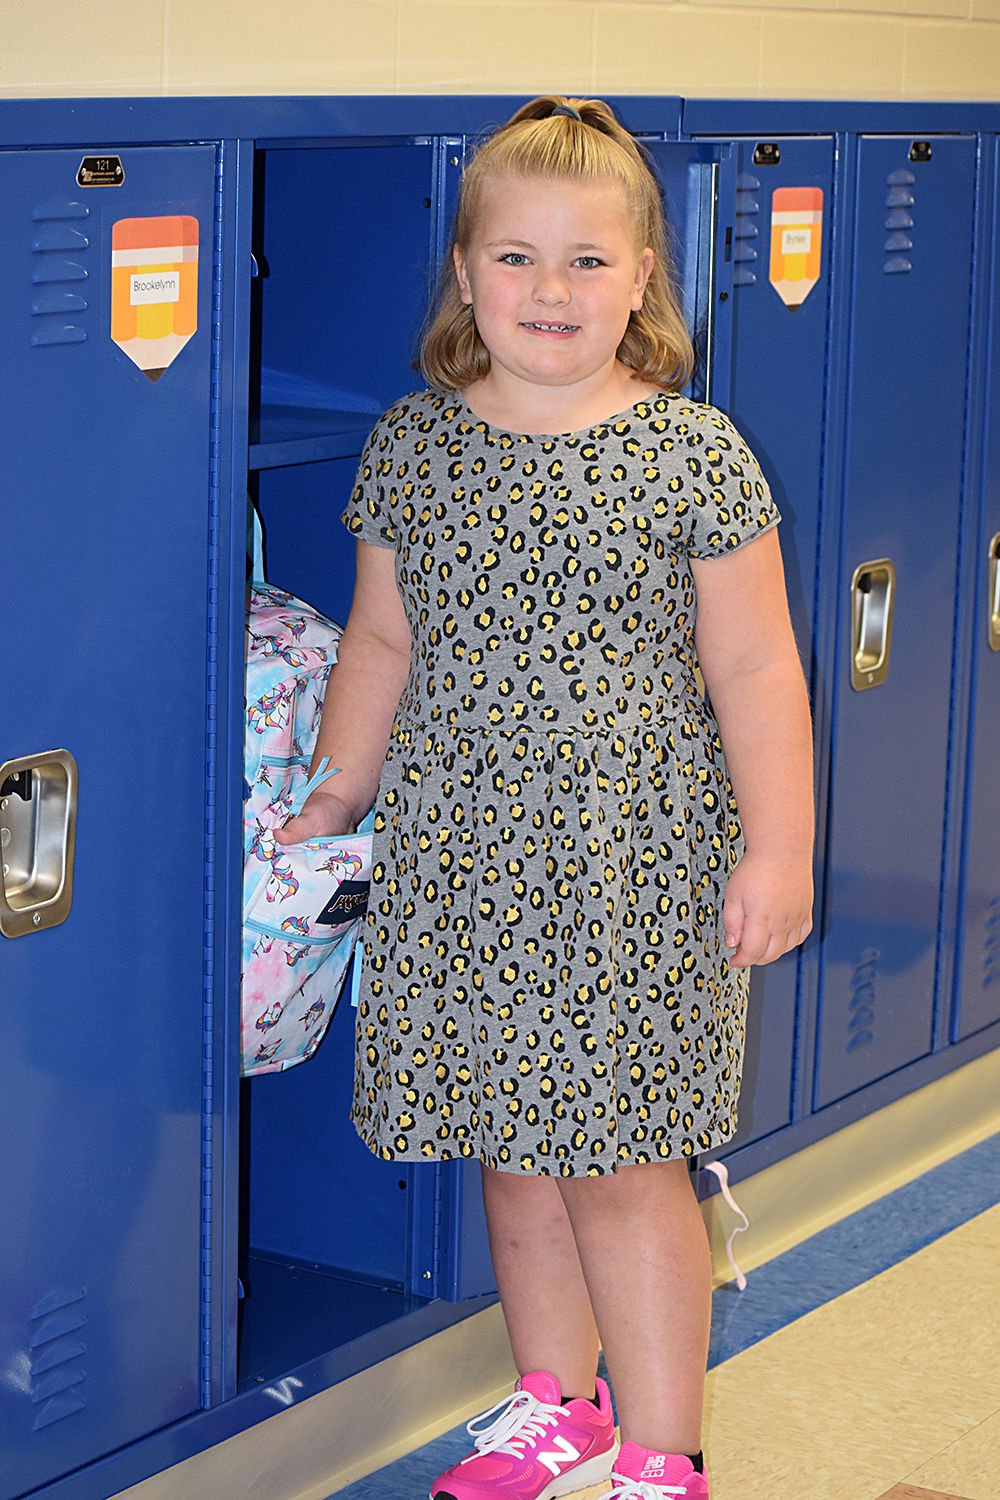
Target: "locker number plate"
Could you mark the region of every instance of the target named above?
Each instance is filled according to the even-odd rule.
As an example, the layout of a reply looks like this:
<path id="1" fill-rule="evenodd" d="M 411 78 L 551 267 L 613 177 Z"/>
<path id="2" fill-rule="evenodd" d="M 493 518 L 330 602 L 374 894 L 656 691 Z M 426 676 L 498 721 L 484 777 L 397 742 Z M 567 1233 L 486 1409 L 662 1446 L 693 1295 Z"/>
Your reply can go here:
<path id="1" fill-rule="evenodd" d="M 77 174 L 77 184 L 81 187 L 119 187 L 123 185 L 125 178 L 124 168 L 119 155 L 103 156 L 84 156 Z"/>

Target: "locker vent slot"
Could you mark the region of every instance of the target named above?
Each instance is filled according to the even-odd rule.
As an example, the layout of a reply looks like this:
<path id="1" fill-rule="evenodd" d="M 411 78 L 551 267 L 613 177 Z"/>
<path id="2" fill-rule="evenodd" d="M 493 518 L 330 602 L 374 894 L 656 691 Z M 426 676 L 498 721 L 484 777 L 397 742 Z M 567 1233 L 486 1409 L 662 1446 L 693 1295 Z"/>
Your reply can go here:
<path id="1" fill-rule="evenodd" d="M 86 331 L 77 327 L 68 326 L 48 328 L 40 332 L 32 334 L 30 341 L 31 347 L 44 347 L 59 344 L 71 344 L 86 341 L 87 337 Z"/>
<path id="2" fill-rule="evenodd" d="M 985 925 L 985 936 L 983 950 L 983 988 L 1000 983 L 1000 895 L 989 900 Z"/>
<path id="3" fill-rule="evenodd" d="M 79 1389 L 87 1377 L 79 1362 L 86 1352 L 87 1344 L 79 1337 L 79 1331 L 86 1326 L 87 1320 L 83 1307 L 86 1295 L 85 1289 L 55 1291 L 42 1298 L 34 1307 L 29 1345 L 31 1362 L 28 1371 L 32 1404 L 39 1408 L 32 1425 L 34 1431 L 40 1431 L 85 1408 L 86 1402 Z"/>
<path id="4" fill-rule="evenodd" d="M 742 173 L 737 177 L 735 201 L 734 246 L 733 254 L 734 264 L 733 286 L 753 285 L 757 280 L 756 273 L 751 267 L 758 258 L 758 252 L 753 242 L 758 238 L 760 230 L 756 220 L 760 212 L 759 198 L 760 180 L 750 174 Z"/>
<path id="5" fill-rule="evenodd" d="M 86 311 L 89 305 L 86 299 L 76 292 L 42 291 L 36 296 L 31 308 L 31 316 L 46 316 L 60 313 L 64 315 Z"/>
<path id="6" fill-rule="evenodd" d="M 873 948 L 865 948 L 851 974 L 851 996 L 848 1009 L 846 1052 L 852 1053 L 870 1045 L 875 1039 L 874 1029 L 876 1013 L 876 992 L 880 951 Z"/>
<path id="7" fill-rule="evenodd" d="M 74 201 L 65 202 L 50 202 L 36 206 L 32 213 L 32 221 L 37 223 L 42 222 L 89 218 L 90 210 L 85 203 Z"/>
<path id="8" fill-rule="evenodd" d="M 915 205 L 914 174 L 906 169 L 897 169 L 887 175 L 885 205 L 887 211 L 884 223 L 887 234 L 884 245 L 885 258 L 883 268 L 886 274 L 909 273 L 913 268 L 912 262 L 902 253 L 913 249 L 913 240 L 907 232 L 914 227 L 914 219 L 910 211 Z"/>
<path id="9" fill-rule="evenodd" d="M 83 233 L 76 229 L 64 226 L 43 228 L 35 234 L 32 245 L 32 252 L 66 251 L 78 254 L 89 248 L 90 241 Z"/>
<path id="10" fill-rule="evenodd" d="M 74 221 L 86 220 L 91 212 L 84 203 L 69 201 L 42 203 L 33 209 L 31 217 L 34 228 L 31 243 L 32 262 L 31 286 L 44 289 L 34 293 L 30 307 L 30 317 L 45 320 L 30 333 L 30 346 L 36 348 L 85 342 L 89 334 L 79 321 L 65 322 L 66 317 L 77 317 L 88 310 L 88 300 L 77 293 L 60 292 L 55 288 L 88 280 L 90 273 L 82 261 L 90 248 L 90 238 Z"/>

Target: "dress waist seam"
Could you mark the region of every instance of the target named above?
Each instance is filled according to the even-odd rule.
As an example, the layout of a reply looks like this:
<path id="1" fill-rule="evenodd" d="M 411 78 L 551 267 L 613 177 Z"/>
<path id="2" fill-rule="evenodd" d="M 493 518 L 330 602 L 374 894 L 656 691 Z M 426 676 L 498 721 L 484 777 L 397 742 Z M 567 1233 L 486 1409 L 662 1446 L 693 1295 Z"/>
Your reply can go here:
<path id="1" fill-rule="evenodd" d="M 651 729 L 661 725 L 671 728 L 684 711 L 683 700 L 665 707 L 648 718 L 630 720 L 611 725 L 604 724 L 590 725 L 560 721 L 546 722 L 533 720 L 507 724 L 494 724 L 479 722 L 450 723 L 445 720 L 420 719 L 407 713 L 398 713 L 393 724 L 393 733 L 399 730 L 428 735 L 439 734 L 475 736 L 488 739 L 491 735 L 535 734 L 547 737 L 569 735 L 608 737 L 617 734 Z"/>

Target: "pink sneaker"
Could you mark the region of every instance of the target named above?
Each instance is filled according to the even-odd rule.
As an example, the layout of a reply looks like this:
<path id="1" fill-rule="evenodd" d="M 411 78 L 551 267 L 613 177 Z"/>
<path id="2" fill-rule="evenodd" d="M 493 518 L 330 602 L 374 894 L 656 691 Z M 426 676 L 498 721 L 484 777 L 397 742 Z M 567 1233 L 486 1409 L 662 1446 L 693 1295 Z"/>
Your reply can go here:
<path id="1" fill-rule="evenodd" d="M 662 1500 L 666 1496 L 682 1497 L 686 1500 L 710 1500 L 707 1475 L 696 1472 L 687 1456 L 667 1454 L 644 1448 L 632 1442 L 625 1442 L 621 1446 L 611 1477 L 612 1487 L 604 1500 Z"/>
<path id="2" fill-rule="evenodd" d="M 544 1500 L 551 1500 L 608 1478 L 617 1449 L 614 1416 L 607 1384 L 598 1377 L 595 1385 L 600 1407 L 582 1397 L 564 1403 L 557 1378 L 545 1372 L 534 1372 L 521 1377 L 514 1392 L 467 1425 L 477 1450 L 439 1476 L 430 1489 L 431 1500 Z"/>

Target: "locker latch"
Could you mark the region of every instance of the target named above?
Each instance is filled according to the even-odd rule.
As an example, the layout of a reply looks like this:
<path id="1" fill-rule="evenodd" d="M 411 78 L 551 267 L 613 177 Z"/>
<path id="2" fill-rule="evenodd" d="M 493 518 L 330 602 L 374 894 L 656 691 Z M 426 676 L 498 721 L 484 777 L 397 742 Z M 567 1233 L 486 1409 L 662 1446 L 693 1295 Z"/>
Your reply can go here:
<path id="1" fill-rule="evenodd" d="M 74 757 L 64 749 L 16 758 L 0 765 L 0 935 L 12 938 L 61 924 L 68 916 L 72 906 L 78 785 L 78 768 Z"/>
<path id="2" fill-rule="evenodd" d="M 883 558 L 864 563 L 855 569 L 851 584 L 852 606 L 852 636 L 851 684 L 855 691 L 869 690 L 883 683 L 888 676 L 896 579 L 894 563 L 889 559 Z"/>

